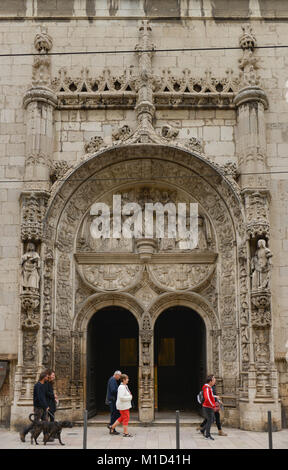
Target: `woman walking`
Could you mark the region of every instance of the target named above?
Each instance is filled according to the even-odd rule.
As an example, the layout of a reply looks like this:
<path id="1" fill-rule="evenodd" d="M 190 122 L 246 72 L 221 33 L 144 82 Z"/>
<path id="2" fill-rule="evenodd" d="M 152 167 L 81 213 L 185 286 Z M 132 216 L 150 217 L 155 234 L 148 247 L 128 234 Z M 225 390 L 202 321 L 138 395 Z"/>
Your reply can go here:
<path id="1" fill-rule="evenodd" d="M 133 437 L 128 431 L 128 425 L 130 417 L 130 411 L 129 411 L 131 407 L 132 395 L 129 389 L 127 383 L 128 385 L 129 377 L 125 374 L 121 374 L 120 379 L 121 383 L 118 389 L 117 397 L 116 406 L 120 413 L 120 418 L 118 418 L 110 428 L 110 434 L 114 434 L 114 431 L 117 425 L 122 423 L 124 432 L 122 437 Z"/>

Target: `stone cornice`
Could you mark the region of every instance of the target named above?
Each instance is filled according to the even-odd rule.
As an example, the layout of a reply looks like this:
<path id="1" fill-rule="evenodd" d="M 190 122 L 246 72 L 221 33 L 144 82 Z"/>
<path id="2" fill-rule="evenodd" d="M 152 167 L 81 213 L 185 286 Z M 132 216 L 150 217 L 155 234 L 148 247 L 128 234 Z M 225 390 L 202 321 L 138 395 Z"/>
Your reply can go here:
<path id="1" fill-rule="evenodd" d="M 206 264 L 214 264 L 219 254 L 209 251 L 202 251 L 189 252 L 169 252 L 169 258 L 166 253 L 153 253 L 148 263 L 157 264 L 185 264 L 189 263 Z M 89 252 L 79 252 L 74 255 L 78 264 L 124 264 L 128 262 L 131 264 L 138 264 L 142 263 L 140 253 L 124 253 L 108 252 L 104 254 L 103 253 Z"/>

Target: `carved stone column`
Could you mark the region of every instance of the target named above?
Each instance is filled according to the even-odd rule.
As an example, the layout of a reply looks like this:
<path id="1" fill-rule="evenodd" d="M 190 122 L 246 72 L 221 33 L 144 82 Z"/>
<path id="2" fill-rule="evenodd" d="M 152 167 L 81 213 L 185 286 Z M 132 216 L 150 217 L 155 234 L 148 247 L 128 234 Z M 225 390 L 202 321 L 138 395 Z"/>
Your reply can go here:
<path id="1" fill-rule="evenodd" d="M 51 313 L 46 310 L 45 295 L 51 296 L 49 287 L 52 281 L 52 269 L 53 259 L 52 254 L 47 253 L 43 241 L 43 221 L 49 196 L 50 182 L 51 154 L 53 147 L 53 112 L 57 102 L 56 96 L 49 88 L 50 80 L 50 59 L 48 53 L 52 46 L 52 40 L 44 27 L 40 33 L 36 35 L 34 45 L 39 54 L 35 55 L 32 73 L 32 86 L 25 94 L 23 102 L 26 113 L 26 156 L 24 182 L 24 189 L 20 197 L 21 217 L 21 234 L 22 248 L 20 297 L 21 301 L 19 351 L 19 356 L 15 380 L 17 385 L 15 389 L 14 402 L 11 413 L 11 421 L 14 426 L 27 419 L 28 412 L 31 412 L 33 389 L 39 371 L 45 366 L 51 365 L 49 361 L 49 335 L 52 330 Z M 43 307 L 45 314 L 43 319 Z"/>
<path id="2" fill-rule="evenodd" d="M 50 70 L 51 62 L 48 53 L 52 46 L 52 39 L 47 33 L 46 29 L 42 28 L 41 32 L 36 35 L 34 42 L 35 49 L 40 53 L 34 57 L 32 77 L 32 86 L 26 93 L 24 97 L 23 103 L 26 110 L 26 148 L 25 179 L 25 188 L 32 189 L 49 190 L 50 182 L 51 152 L 53 148 L 53 111 L 57 103 L 57 96 L 49 87 L 51 80 Z"/>
<path id="3" fill-rule="evenodd" d="M 269 216 L 269 182 L 266 155 L 265 109 L 269 106 L 265 91 L 259 86 L 258 61 L 254 51 L 256 40 L 251 27 L 243 27 L 243 33 L 240 38 L 240 45 L 243 51 L 243 55 L 240 61 L 240 68 L 242 72 L 242 87 L 234 99 L 237 109 L 237 145 L 242 195 L 246 216 L 246 240 L 238 253 L 240 270 L 240 327 L 242 356 L 240 390 L 240 427 L 253 430 L 264 430 L 267 419 L 267 409 L 272 409 L 274 424 L 279 429 L 281 425 L 281 419 L 278 395 L 278 386 L 275 371 L 273 352 L 273 340 L 271 314 L 271 295 L 270 288 L 271 260 L 272 254 L 268 247 L 270 231 Z"/>
<path id="4" fill-rule="evenodd" d="M 150 315 L 147 313 L 143 316 L 141 328 L 139 331 L 139 381 L 138 379 L 139 387 L 139 417 L 140 421 L 148 423 L 154 421 L 154 378 L 153 355 L 153 332 L 151 328 L 151 320 Z"/>

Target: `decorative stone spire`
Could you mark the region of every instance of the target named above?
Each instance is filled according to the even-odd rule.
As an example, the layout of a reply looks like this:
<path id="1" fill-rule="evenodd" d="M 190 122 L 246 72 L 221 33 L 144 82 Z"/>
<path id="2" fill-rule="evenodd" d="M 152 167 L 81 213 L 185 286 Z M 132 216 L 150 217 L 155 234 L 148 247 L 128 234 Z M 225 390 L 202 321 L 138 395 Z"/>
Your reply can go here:
<path id="1" fill-rule="evenodd" d="M 49 86 L 51 81 L 51 61 L 49 56 L 47 55 L 53 44 L 51 36 L 47 32 L 47 28 L 42 25 L 40 33 L 36 34 L 34 41 L 35 48 L 39 53 L 39 55 L 34 56 L 34 60 L 32 78 L 32 82 L 33 86 Z"/>
<path id="2" fill-rule="evenodd" d="M 135 108 L 137 115 L 138 126 L 131 138 L 126 141 L 128 143 L 135 143 L 139 142 L 144 143 L 150 142 L 157 143 L 162 143 L 165 141 L 158 135 L 153 127 L 152 122 L 155 111 L 155 107 L 153 103 L 153 94 L 154 88 L 159 79 L 152 73 L 152 58 L 155 47 L 151 40 L 151 33 L 152 29 L 148 20 L 142 20 L 139 30 L 140 34 L 140 40 L 134 49 L 137 51 L 139 59 L 139 74 L 135 80 L 135 88 L 138 96 L 137 103 Z"/>
<path id="3" fill-rule="evenodd" d="M 242 27 L 243 32 L 239 39 L 239 44 L 243 51 L 243 55 L 241 59 L 239 59 L 239 66 L 241 70 L 241 74 L 240 75 L 243 86 L 256 86 L 260 83 L 258 72 L 257 74 L 258 66 L 257 64 L 258 60 L 254 54 L 254 50 L 256 43 L 256 39 L 253 33 L 251 25 Z"/>

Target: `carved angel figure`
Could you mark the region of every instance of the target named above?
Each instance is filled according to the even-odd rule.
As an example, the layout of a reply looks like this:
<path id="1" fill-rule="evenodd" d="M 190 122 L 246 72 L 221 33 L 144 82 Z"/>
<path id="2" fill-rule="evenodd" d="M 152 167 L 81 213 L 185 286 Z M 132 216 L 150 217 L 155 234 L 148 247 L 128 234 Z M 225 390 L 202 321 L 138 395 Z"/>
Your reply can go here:
<path id="1" fill-rule="evenodd" d="M 34 243 L 29 242 L 27 246 L 27 251 L 22 257 L 22 285 L 23 291 L 27 291 L 36 292 L 39 290 L 39 285 L 40 277 L 39 273 L 40 267 L 40 256 L 36 251 Z"/>
<path id="2" fill-rule="evenodd" d="M 259 239 L 257 245 L 257 249 L 255 254 L 252 258 L 251 262 L 252 280 L 252 290 L 268 289 L 270 285 L 270 273 L 272 265 L 271 260 L 272 254 L 269 248 L 266 247 L 266 241 L 263 239 Z"/>

